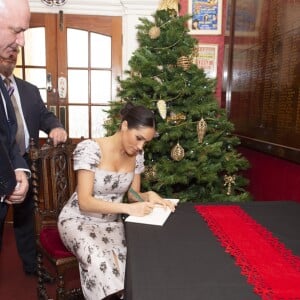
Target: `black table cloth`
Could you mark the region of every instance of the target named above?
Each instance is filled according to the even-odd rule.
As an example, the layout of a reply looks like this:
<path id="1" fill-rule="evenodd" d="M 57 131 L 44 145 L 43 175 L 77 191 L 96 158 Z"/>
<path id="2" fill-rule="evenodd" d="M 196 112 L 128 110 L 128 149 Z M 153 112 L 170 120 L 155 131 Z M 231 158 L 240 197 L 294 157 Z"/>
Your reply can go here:
<path id="1" fill-rule="evenodd" d="M 258 295 L 253 292 L 253 287 L 247 283 L 247 278 L 240 273 L 241 269 L 236 265 L 233 257 L 226 253 L 218 240 L 210 230 L 201 216 L 195 211 L 194 206 L 202 204 L 184 203 L 178 205 L 174 214 L 170 215 L 164 226 L 158 226 L 130 223 L 126 223 L 126 235 L 128 248 L 125 285 L 125 300 L 197 300 L 201 299 L 208 300 L 250 300 L 261 299 Z M 277 201 L 275 202 L 258 202 L 238 203 L 250 216 L 267 229 L 297 255 L 300 256 L 300 203 L 288 201 Z M 227 203 L 232 205 L 237 203 Z"/>

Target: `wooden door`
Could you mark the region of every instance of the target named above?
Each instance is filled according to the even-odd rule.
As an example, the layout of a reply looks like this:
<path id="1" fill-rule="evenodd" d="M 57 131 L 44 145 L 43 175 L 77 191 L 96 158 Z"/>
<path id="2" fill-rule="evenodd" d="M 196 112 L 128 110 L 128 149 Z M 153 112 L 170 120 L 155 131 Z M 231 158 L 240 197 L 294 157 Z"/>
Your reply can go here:
<path id="1" fill-rule="evenodd" d="M 65 126 L 71 138 L 79 138 L 83 136 L 87 138 L 94 138 L 104 135 L 103 124 L 106 118 L 105 110 L 111 101 L 116 98 L 117 83 L 116 78 L 121 75 L 122 65 L 122 17 L 97 16 L 65 15 L 61 11 L 58 15 L 50 14 L 32 14 L 30 28 L 25 34 L 25 46 L 19 58 L 15 74 L 37 85 L 48 108 L 54 112 Z"/>

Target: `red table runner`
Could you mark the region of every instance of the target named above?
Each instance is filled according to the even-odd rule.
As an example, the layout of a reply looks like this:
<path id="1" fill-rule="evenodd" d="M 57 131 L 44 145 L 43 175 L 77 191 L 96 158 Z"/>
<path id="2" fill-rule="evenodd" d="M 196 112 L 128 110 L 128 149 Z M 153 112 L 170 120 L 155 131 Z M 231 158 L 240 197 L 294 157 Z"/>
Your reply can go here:
<path id="1" fill-rule="evenodd" d="M 292 254 L 292 252 L 266 229 L 249 216 L 245 211 L 238 206 L 234 205 L 195 205 L 196 210 L 204 219 L 214 234 L 220 241 L 226 252 L 232 255 L 235 259 L 237 265 L 242 269 L 242 274 L 246 276 L 250 284 L 254 286 L 254 291 L 264 299 L 281 300 L 300 300 L 300 258 Z"/>

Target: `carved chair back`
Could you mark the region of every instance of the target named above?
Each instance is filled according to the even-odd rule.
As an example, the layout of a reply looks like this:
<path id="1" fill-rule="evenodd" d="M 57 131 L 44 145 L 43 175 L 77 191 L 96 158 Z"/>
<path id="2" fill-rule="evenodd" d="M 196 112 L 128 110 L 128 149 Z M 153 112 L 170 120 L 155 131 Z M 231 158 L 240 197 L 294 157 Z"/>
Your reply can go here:
<path id="1" fill-rule="evenodd" d="M 64 246 L 60 238 L 57 226 L 58 217 L 61 210 L 72 194 L 75 190 L 76 184 L 76 173 L 73 169 L 73 154 L 76 144 L 69 140 L 67 142 L 54 147 L 50 138 L 42 147 L 35 145 L 33 140 L 31 141 L 30 150 L 32 181 L 32 189 L 35 205 L 36 238 L 37 248 L 37 256 L 38 288 L 37 286 L 38 299 L 49 299 L 48 291 L 43 279 L 46 268 L 43 260 L 48 260 L 53 266 L 55 270 L 54 278 L 56 283 L 56 300 L 63 300 L 72 297 L 78 299 L 83 299 L 81 288 L 70 288 L 66 282 L 67 278 L 66 273 L 70 271 L 78 270 L 78 263 L 75 256 Z"/>
<path id="2" fill-rule="evenodd" d="M 32 175 L 32 185 L 35 204 L 36 220 L 36 232 L 38 236 L 43 226 L 56 226 L 59 213 L 66 202 L 75 191 L 76 181 L 76 174 L 73 169 L 73 152 L 76 146 L 70 139 L 66 143 L 60 144 L 54 147 L 51 139 L 48 139 L 44 145 L 40 148 L 35 145 L 33 141 L 31 142 L 30 153 L 32 163 L 31 167 Z"/>

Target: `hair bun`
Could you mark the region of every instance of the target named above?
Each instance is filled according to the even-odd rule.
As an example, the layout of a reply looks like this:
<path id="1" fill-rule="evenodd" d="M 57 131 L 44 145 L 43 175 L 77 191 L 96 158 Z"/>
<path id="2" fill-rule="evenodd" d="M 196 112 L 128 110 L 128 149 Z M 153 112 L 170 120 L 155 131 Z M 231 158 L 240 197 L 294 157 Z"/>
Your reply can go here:
<path id="1" fill-rule="evenodd" d="M 127 102 L 124 107 L 120 110 L 120 113 L 122 117 L 126 116 L 131 109 L 134 108 L 134 104 L 130 102 Z"/>

